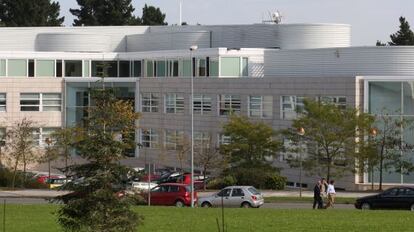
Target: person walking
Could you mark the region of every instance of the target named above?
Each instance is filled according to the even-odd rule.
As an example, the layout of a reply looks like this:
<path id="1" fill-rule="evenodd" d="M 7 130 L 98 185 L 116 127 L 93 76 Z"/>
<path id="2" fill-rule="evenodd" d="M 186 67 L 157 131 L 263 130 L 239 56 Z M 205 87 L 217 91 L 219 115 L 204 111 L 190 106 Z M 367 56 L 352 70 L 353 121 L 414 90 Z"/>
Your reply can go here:
<path id="1" fill-rule="evenodd" d="M 323 205 L 321 194 L 321 181 L 319 181 L 315 184 L 314 189 L 314 196 L 313 209 L 316 209 L 316 206 L 319 210 L 320 209 L 324 206 Z"/>
<path id="2" fill-rule="evenodd" d="M 336 190 L 335 192 L 334 182 L 335 184 L 334 180 L 330 180 L 329 183 L 327 190 L 328 198 L 328 202 L 325 208 L 333 207 L 335 200 Z"/>

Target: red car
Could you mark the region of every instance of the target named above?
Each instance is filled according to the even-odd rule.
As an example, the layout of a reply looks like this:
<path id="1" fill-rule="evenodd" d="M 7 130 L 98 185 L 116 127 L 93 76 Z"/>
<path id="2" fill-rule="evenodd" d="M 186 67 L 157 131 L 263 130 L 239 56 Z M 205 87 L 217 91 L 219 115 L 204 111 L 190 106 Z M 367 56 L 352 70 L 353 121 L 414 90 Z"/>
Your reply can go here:
<path id="1" fill-rule="evenodd" d="M 180 207 L 187 206 L 191 206 L 191 193 L 190 186 L 185 184 L 173 183 L 165 183 L 159 185 L 151 190 L 151 205 L 156 205 L 175 206 Z M 198 197 L 197 196 L 197 192 L 194 192 L 194 203 L 196 206 Z"/>

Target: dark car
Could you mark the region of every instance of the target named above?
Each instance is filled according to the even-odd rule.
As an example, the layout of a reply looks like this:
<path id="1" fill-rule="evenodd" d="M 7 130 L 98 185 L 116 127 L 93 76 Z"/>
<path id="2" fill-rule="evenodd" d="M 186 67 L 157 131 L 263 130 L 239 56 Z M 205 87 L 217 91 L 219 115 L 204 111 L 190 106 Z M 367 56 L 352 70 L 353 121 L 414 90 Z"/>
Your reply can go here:
<path id="1" fill-rule="evenodd" d="M 414 211 L 414 187 L 397 187 L 386 190 L 382 193 L 375 195 L 358 198 L 355 203 L 355 207 L 358 209 L 401 209 Z"/>

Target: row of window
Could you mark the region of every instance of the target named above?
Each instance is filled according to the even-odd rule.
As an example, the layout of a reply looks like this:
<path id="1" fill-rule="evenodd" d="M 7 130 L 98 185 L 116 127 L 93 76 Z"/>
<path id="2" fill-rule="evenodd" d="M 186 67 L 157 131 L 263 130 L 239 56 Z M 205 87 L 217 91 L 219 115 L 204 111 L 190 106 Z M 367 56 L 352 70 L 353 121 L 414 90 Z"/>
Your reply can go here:
<path id="1" fill-rule="evenodd" d="M 160 132 L 164 133 L 163 134 L 163 142 L 165 149 L 170 150 L 180 150 L 190 142 L 189 137 L 185 135 L 184 131 L 176 130 L 159 130 L 150 128 L 141 130 L 141 142 L 144 147 L 149 148 L 160 148 L 162 143 L 161 142 Z M 205 132 L 194 132 L 194 141 L 195 149 L 209 148 L 213 146 L 212 141 L 212 134 Z M 230 143 L 230 137 L 226 136 L 222 134 L 217 134 L 217 147 L 221 145 Z"/>
<path id="2" fill-rule="evenodd" d="M 248 116 L 254 118 L 273 118 L 273 96 L 248 96 Z M 281 96 L 281 118 L 288 120 L 293 119 L 304 110 L 304 106 L 303 102 L 305 97 L 291 96 Z M 241 107 L 241 97 L 238 95 L 218 95 L 218 113 L 220 116 L 240 113 Z M 184 113 L 184 95 L 172 93 L 164 95 L 164 113 Z M 142 112 L 148 112 L 153 113 L 160 112 L 160 95 L 156 93 L 143 93 L 141 96 L 142 104 L 141 108 Z M 195 114 L 203 115 L 211 113 L 213 101 L 212 97 L 207 95 L 194 95 L 193 104 Z M 323 103 L 329 103 L 334 104 L 341 108 L 346 108 L 346 97 L 338 96 L 328 96 L 326 97 L 317 97 L 317 100 Z"/>
<path id="3" fill-rule="evenodd" d="M 147 60 L 126 60 L 110 61 L 88 60 L 51 60 L 29 59 L 0 59 L 0 76 L 19 77 L 114 77 L 188 77 L 192 76 L 201 77 L 217 76 L 230 77 L 235 77 L 248 76 L 248 58 L 244 57 L 225 57 L 217 58 L 203 57 L 204 58 L 183 59 L 185 58 L 169 59 Z"/>
<path id="4" fill-rule="evenodd" d="M 61 111 L 62 107 L 62 97 L 61 93 L 20 93 L 20 111 L 37 111 L 42 112 L 57 111 Z M 7 112 L 7 93 L 0 93 L 0 112 Z"/>
<path id="5" fill-rule="evenodd" d="M 50 138 L 52 133 L 53 133 L 59 128 L 33 128 L 32 133 L 32 140 L 36 146 L 46 146 L 45 140 L 47 139 L 45 138 Z M 6 130 L 6 128 L 0 128 L 0 142 L 5 142 Z"/>

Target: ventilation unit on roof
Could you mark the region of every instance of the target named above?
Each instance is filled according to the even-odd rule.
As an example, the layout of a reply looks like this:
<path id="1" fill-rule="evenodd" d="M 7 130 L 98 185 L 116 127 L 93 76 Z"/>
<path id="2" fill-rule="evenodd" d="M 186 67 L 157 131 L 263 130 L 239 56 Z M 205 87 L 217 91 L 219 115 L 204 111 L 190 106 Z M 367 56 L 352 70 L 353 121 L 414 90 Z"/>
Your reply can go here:
<path id="1" fill-rule="evenodd" d="M 282 16 L 280 12 L 278 11 L 271 12 L 269 11 L 266 16 L 267 19 L 263 18 L 262 23 L 267 24 L 280 24 L 282 21 Z"/>

